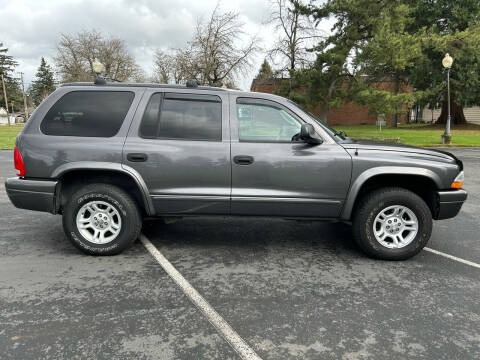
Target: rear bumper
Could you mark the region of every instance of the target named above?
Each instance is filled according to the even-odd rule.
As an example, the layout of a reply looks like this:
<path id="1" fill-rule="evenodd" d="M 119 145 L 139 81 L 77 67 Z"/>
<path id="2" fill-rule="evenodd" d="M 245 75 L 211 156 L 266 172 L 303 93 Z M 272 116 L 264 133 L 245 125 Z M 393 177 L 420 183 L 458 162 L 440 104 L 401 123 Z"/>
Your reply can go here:
<path id="1" fill-rule="evenodd" d="M 8 178 L 5 183 L 5 186 L 8 197 L 15 207 L 24 209 L 55 213 L 55 189 L 58 181 L 44 180 L 30 180 L 17 177 L 12 178 Z"/>
<path id="2" fill-rule="evenodd" d="M 437 191 L 438 203 L 438 208 L 436 214 L 435 219 L 438 220 L 446 219 L 455 217 L 459 212 L 463 204 L 467 198 L 467 192 L 462 189 L 457 190 L 447 191 Z"/>

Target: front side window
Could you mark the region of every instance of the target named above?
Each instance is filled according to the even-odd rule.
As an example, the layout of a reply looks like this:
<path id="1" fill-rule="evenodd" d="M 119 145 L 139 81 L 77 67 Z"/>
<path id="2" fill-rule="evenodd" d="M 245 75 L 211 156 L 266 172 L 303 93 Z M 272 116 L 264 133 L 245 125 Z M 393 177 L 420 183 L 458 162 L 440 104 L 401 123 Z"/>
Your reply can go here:
<path id="1" fill-rule="evenodd" d="M 242 101 L 240 98 L 237 102 L 237 115 L 239 126 L 239 141 L 246 141 L 271 142 L 291 142 L 294 135 L 300 133 L 301 124 L 299 120 L 291 113 L 286 109 L 272 102 L 267 102 L 263 101 L 257 103 L 249 101 Z"/>
<path id="2" fill-rule="evenodd" d="M 41 124 L 41 130 L 45 135 L 66 136 L 93 137 L 111 137 L 117 134 L 123 122 L 135 96 L 133 92 L 119 91 L 72 91 L 60 98 L 47 113 Z"/>
<path id="3" fill-rule="evenodd" d="M 219 97 L 211 95 L 197 95 L 170 93 L 155 93 L 150 99 L 142 119 L 140 127 L 140 136 L 147 138 L 180 139 L 191 140 L 221 141 L 222 135 L 222 118 L 221 101 Z"/>

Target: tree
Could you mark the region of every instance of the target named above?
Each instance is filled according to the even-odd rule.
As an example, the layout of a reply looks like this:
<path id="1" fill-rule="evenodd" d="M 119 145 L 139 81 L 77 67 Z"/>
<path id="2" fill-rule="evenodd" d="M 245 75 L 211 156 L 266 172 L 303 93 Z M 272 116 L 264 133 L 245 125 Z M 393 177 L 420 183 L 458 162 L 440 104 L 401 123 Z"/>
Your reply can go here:
<path id="1" fill-rule="evenodd" d="M 4 47 L 0 41 L 0 83 L 3 76 L 5 84 L 6 92 L 7 92 L 8 106 L 6 106 L 5 101 L 3 90 L 0 84 L 0 106 L 5 107 L 11 110 L 11 104 L 13 103 L 16 110 L 20 109 L 23 102 L 23 96 L 19 84 L 18 79 L 14 77 L 13 73 L 15 69 L 18 64 L 11 55 L 8 55 L 8 48 Z"/>
<path id="2" fill-rule="evenodd" d="M 392 127 L 398 127 L 398 115 L 405 112 L 405 108 L 413 105 L 418 94 L 407 90 L 410 84 L 410 73 L 418 62 L 422 60 L 423 56 L 421 45 L 426 33 L 420 29 L 416 29 L 409 34 L 409 26 L 414 20 L 413 16 L 414 8 L 396 1 L 385 1 L 383 6 L 378 8 L 377 16 L 371 24 L 371 31 L 368 41 L 359 44 L 357 53 L 352 63 L 359 69 L 356 76 L 363 76 L 365 87 L 357 93 L 357 103 L 368 105 L 372 111 L 392 116 Z"/>
<path id="3" fill-rule="evenodd" d="M 8 48 L 3 47 L 3 43 L 0 42 L 0 76 L 2 75 L 7 79 L 11 74 L 19 63 L 14 60 L 12 56 L 8 55 L 7 56 Z"/>
<path id="4" fill-rule="evenodd" d="M 373 0 L 355 0 L 351 1 L 331 0 L 318 8 L 309 8 L 316 21 L 320 21 L 328 17 L 333 17 L 337 20 L 333 28 L 335 32 L 316 47 L 320 59 L 327 58 L 324 66 L 316 70 L 322 72 L 314 77 L 326 81 L 328 90 L 327 99 L 335 105 L 347 100 L 352 100 L 358 104 L 369 107 L 372 112 L 393 115 L 392 126 L 397 127 L 398 115 L 405 112 L 404 104 L 410 105 L 415 102 L 416 95 L 408 91 L 409 75 L 410 70 L 422 55 L 421 50 L 421 32 L 412 34 L 407 31 L 408 25 L 413 21 L 411 17 L 412 8 L 396 0 L 387 0 L 380 2 Z M 332 100 L 331 93 L 336 89 L 337 98 Z"/>
<path id="5" fill-rule="evenodd" d="M 266 80 L 274 77 L 274 74 L 272 69 L 270 65 L 267 60 L 268 59 L 264 59 L 264 60 L 256 77 L 256 79 Z"/>
<path id="6" fill-rule="evenodd" d="M 278 37 L 272 48 L 268 52 L 273 61 L 279 56 L 281 60 L 279 71 L 288 73 L 299 68 L 303 68 L 311 64 L 315 57 L 307 50 L 314 45 L 322 35 L 308 15 L 301 11 L 303 6 L 301 2 L 297 0 L 271 0 L 273 7 L 272 14 L 267 23 L 274 24 Z"/>
<path id="7" fill-rule="evenodd" d="M 212 86 L 226 86 L 233 87 L 236 79 L 240 75 L 244 75 L 251 67 L 252 56 L 259 50 L 257 45 L 258 41 L 255 37 L 247 39 L 244 46 L 238 45 L 244 35 L 243 24 L 239 19 L 239 14 L 234 12 L 221 13 L 217 5 L 207 21 L 198 20 L 194 36 L 185 50 L 180 50 L 176 53 L 182 60 L 181 65 L 181 72 L 183 77 L 187 79 L 195 79 L 200 84 Z"/>
<path id="8" fill-rule="evenodd" d="M 412 70 L 410 77 L 414 87 L 424 91 L 424 95 L 421 101 L 422 105 L 428 105 L 432 109 L 440 102 L 442 109 L 441 114 L 436 123 L 445 123 L 447 116 L 447 107 L 445 82 L 446 77 L 441 64 L 442 59 L 447 52 L 455 59 L 450 73 L 451 79 L 451 110 L 453 123 L 458 124 L 466 122 L 462 107 L 480 105 L 480 51 L 480 2 L 476 0 L 406 0 L 415 10 L 415 21 L 411 25 L 412 29 L 428 28 L 426 39 L 422 45 L 424 57 Z"/>
<path id="9" fill-rule="evenodd" d="M 442 113 L 438 121 L 442 122 L 446 118 L 445 75 L 441 66 L 441 60 L 447 51 L 456 59 L 451 72 L 452 80 L 452 117 L 455 124 L 465 120 L 462 110 L 463 106 L 480 104 L 480 37 L 480 3 L 476 0 L 329 0 L 319 6 L 304 6 L 301 11 L 311 16 L 318 22 L 331 18 L 335 19 L 333 33 L 315 47 L 317 58 L 313 66 L 300 73 L 307 89 L 305 99 L 319 101 L 323 108 L 351 100 L 368 107 L 373 112 L 393 115 L 392 125 L 396 127 L 398 115 L 405 112 L 407 107 L 413 104 L 434 106 L 442 102 Z M 390 87 L 382 86 L 389 81 Z"/>
<path id="10" fill-rule="evenodd" d="M 93 64 L 96 58 L 105 66 L 104 76 L 108 79 L 123 81 L 135 79 L 141 72 L 140 67 L 136 64 L 133 56 L 129 53 L 123 40 L 114 37 L 106 38 L 99 32 L 94 30 L 81 32 L 71 35 L 62 33 L 60 41 L 57 46 L 57 54 L 55 60 L 62 82 L 83 81 L 90 81 L 94 77 Z"/>
<path id="11" fill-rule="evenodd" d="M 284 81 L 278 92 L 308 107 L 314 108 L 320 105 L 321 109 L 320 117 L 322 121 L 328 122 L 328 112 L 331 107 L 337 107 L 352 99 L 353 91 L 357 83 L 356 68 L 351 65 L 352 54 L 356 52 L 359 45 L 367 36 L 370 21 L 377 14 L 373 10 L 360 3 L 362 1 L 341 1 L 331 0 L 320 6 L 308 5 L 310 6 L 297 5 L 301 13 L 312 17 L 317 24 L 332 16 L 338 19 L 333 28 L 333 33 L 321 39 L 313 49 L 316 59 L 311 65 L 296 71 L 291 71 L 291 79 Z M 364 0 L 363 2 L 372 4 L 374 0 Z"/>
<path id="12" fill-rule="evenodd" d="M 185 66 L 184 65 L 185 60 L 182 58 L 181 53 L 175 52 L 173 54 L 169 54 L 163 51 L 157 50 L 154 56 L 154 81 L 159 83 L 170 84 L 179 84 L 187 80 L 183 70 Z"/>
<path id="13" fill-rule="evenodd" d="M 29 90 L 29 95 L 34 103 L 36 105 L 37 105 L 46 98 L 49 94 L 55 90 L 54 78 L 54 74 L 50 66 L 46 62 L 42 56 L 40 65 L 37 71 L 35 80 L 33 81 Z"/>

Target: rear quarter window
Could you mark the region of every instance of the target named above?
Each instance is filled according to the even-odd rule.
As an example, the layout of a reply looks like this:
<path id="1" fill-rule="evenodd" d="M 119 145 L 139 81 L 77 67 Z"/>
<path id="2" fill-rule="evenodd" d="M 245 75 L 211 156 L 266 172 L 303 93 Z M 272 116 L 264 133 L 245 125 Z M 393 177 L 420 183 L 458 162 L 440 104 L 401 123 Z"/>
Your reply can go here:
<path id="1" fill-rule="evenodd" d="M 57 101 L 48 111 L 41 124 L 41 130 L 45 135 L 64 136 L 95 137 L 111 137 L 117 134 L 134 99 L 134 93 L 125 91 L 73 91 L 66 94 Z"/>

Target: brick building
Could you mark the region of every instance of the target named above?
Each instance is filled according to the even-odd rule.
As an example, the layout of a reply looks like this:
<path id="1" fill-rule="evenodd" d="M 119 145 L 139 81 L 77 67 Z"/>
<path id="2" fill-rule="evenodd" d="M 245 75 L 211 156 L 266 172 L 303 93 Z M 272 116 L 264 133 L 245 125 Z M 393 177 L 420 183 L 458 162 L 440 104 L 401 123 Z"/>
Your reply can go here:
<path id="1" fill-rule="evenodd" d="M 350 102 L 343 105 L 342 107 L 329 109 L 328 116 L 328 123 L 331 125 L 348 125 L 371 124 L 376 124 L 377 118 L 377 114 L 369 113 L 369 108 L 360 106 Z M 282 81 L 287 79 L 273 79 L 262 80 L 260 79 L 253 79 L 250 90 L 256 92 L 273 93 L 280 86 Z M 392 87 L 392 82 L 383 82 L 379 84 L 379 88 L 388 89 Z M 401 115 L 399 118 L 399 122 L 404 123 L 407 119 L 407 115 Z M 318 116 L 320 113 L 321 108 L 320 106 L 311 111 Z M 388 124 L 391 119 L 387 119 Z"/>

